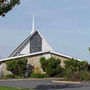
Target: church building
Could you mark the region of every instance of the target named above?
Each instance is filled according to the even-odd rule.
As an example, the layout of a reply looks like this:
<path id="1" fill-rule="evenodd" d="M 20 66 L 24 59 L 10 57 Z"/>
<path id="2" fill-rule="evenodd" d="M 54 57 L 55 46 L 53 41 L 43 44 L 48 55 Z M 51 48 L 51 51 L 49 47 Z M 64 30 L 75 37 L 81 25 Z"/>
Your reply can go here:
<path id="1" fill-rule="evenodd" d="M 11 74 L 9 73 L 11 72 L 7 71 L 5 62 L 11 60 L 21 58 L 27 58 L 28 60 L 28 64 L 32 65 L 36 70 L 38 67 L 39 72 L 43 73 L 41 72 L 43 72 L 41 68 L 40 62 L 39 61 L 40 57 L 50 58 L 51 57 L 59 58 L 61 61 L 61 66 L 64 67 L 64 63 L 63 63 L 64 61 L 69 59 L 72 58 L 72 57 L 61 54 L 54 51 L 53 50 L 46 40 L 45 39 L 38 30 L 35 30 L 34 25 L 34 16 L 33 18 L 32 27 L 32 31 L 30 35 L 30 36 L 27 37 L 15 50 L 11 53 L 9 57 L 5 59 L 1 59 L 0 62 L 2 62 L 1 67 L 2 67 L 2 71 L 4 76 L 8 74 Z"/>

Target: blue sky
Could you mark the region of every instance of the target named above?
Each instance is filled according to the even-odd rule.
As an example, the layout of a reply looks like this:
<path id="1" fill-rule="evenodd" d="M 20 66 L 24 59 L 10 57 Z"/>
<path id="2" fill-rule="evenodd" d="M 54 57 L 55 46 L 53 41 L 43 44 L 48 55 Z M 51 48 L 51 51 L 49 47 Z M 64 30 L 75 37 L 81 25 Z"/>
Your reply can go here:
<path id="1" fill-rule="evenodd" d="M 89 61 L 90 63 L 90 53 L 88 52 L 88 48 L 90 45 L 90 0 L 21 0 L 21 4 L 18 6 L 17 6 L 4 17 L 5 18 L 0 17 L 0 56 L 3 58 L 8 57 L 9 54 L 26 38 L 30 35 L 31 30 L 32 26 L 32 16 L 35 16 L 35 28 L 38 29 L 47 40 L 54 50 L 60 53 L 85 60 Z"/>

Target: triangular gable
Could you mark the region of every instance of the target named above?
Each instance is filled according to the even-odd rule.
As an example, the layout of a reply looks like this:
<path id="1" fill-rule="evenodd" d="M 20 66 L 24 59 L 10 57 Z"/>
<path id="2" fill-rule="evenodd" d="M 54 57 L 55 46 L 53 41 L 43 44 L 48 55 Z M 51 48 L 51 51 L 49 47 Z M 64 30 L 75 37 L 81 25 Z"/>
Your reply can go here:
<path id="1" fill-rule="evenodd" d="M 43 38 L 43 36 L 40 34 L 40 32 L 37 31 L 35 31 L 26 39 L 11 54 L 9 57 L 15 57 L 15 56 L 19 56 L 19 55 L 25 55 L 25 54 L 33 53 L 33 52 L 35 53 L 35 52 L 39 52 L 40 51 L 41 52 L 41 51 L 48 51 L 48 50 L 52 50 L 52 48 L 50 47 L 50 45 L 47 43 L 47 41 Z M 40 44 L 38 48 L 38 45 L 35 45 L 36 42 L 39 44 L 39 42 L 37 42 L 37 40 L 36 41 L 31 42 L 31 39 L 35 38 L 36 36 L 35 35 L 36 32 L 38 34 L 38 37 L 40 36 L 42 40 L 41 43 L 42 46 L 41 46 L 41 49 L 40 49 Z M 33 43 L 34 42 L 34 44 Z M 30 46 L 30 45 L 32 45 Z M 31 52 L 31 51 L 33 51 Z M 40 41 L 40 40 L 39 40 Z M 32 44 L 31 44 L 32 43 Z M 37 47 L 36 46 L 37 46 Z M 33 49 L 32 48 L 33 48 Z"/>

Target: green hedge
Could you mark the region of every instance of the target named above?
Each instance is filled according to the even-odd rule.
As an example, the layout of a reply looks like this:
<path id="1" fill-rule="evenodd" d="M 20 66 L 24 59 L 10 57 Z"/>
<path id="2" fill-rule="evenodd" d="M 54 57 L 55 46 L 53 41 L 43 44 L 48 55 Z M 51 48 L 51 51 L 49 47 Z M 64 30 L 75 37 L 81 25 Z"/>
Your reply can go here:
<path id="1" fill-rule="evenodd" d="M 30 78 L 44 78 L 49 76 L 45 74 L 43 74 L 33 72 L 30 76 Z"/>

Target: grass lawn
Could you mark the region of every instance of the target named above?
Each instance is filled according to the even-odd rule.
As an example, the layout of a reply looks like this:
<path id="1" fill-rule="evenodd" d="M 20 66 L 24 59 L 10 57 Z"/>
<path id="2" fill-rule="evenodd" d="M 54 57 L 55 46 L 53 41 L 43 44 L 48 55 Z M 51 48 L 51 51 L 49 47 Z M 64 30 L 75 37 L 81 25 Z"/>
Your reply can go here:
<path id="1" fill-rule="evenodd" d="M 3 86 L 0 86 L 0 90 L 35 90 L 33 89 L 26 89 L 16 88 Z"/>

